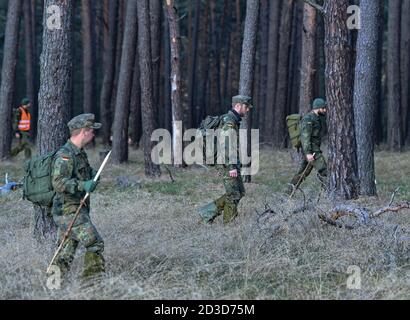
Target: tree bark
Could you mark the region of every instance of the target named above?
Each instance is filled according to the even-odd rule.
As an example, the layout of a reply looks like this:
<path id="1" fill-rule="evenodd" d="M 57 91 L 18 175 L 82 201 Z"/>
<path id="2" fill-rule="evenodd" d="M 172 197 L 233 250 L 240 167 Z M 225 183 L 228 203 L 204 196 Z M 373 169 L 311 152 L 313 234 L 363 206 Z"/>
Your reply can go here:
<path id="1" fill-rule="evenodd" d="M 30 112 L 32 117 L 31 126 L 31 137 L 33 141 L 36 133 L 36 122 L 37 104 L 37 100 L 35 96 L 35 81 L 34 58 L 34 51 L 33 26 L 32 27 L 33 22 L 32 7 L 30 1 L 23 1 L 24 27 L 25 49 L 25 56 L 26 78 L 26 95 L 31 103 L 31 108 Z"/>
<path id="2" fill-rule="evenodd" d="M 355 73 L 354 102 L 354 113 L 356 136 L 358 167 L 358 173 L 360 184 L 360 195 L 375 196 L 376 194 L 374 156 L 374 145 L 375 119 L 374 115 L 376 108 L 379 95 L 380 85 L 377 71 L 379 67 L 378 60 L 378 43 L 380 39 L 380 26 L 382 19 L 382 12 L 383 4 L 381 0 L 361 0 L 361 24 L 366 27 L 359 30 L 357 44 L 357 55 Z"/>
<path id="3" fill-rule="evenodd" d="M 400 65 L 401 75 L 401 95 L 402 99 L 401 101 L 403 138 L 404 144 L 409 145 L 410 143 L 410 131 L 409 125 L 410 121 L 409 117 L 410 113 L 410 84 L 409 86 L 410 78 L 410 1 L 402 1 L 401 20 L 401 51 L 400 49 L 401 57 Z"/>
<path id="4" fill-rule="evenodd" d="M 260 4 L 259 30 L 259 43 L 260 47 L 259 58 L 259 94 L 256 113 L 258 114 L 258 127 L 260 131 L 260 140 L 265 141 L 264 135 L 265 133 L 265 119 L 266 105 L 267 95 L 268 73 L 268 60 L 269 18 L 269 6 L 271 1 L 266 0 L 262 0 Z"/>
<path id="5" fill-rule="evenodd" d="M 400 66 L 400 34 L 401 0 L 389 0 L 388 33 L 388 56 L 387 60 L 388 104 L 388 119 L 387 136 L 389 148 L 394 151 L 401 151 L 403 143 L 402 131 L 401 96 Z"/>
<path id="6" fill-rule="evenodd" d="M 91 35 L 93 35 L 92 28 L 93 28 L 92 21 L 92 0 L 81 0 L 81 8 L 82 30 L 83 56 L 83 109 L 84 113 L 95 113 L 95 103 L 93 103 L 95 95 L 95 67 L 94 63 L 95 59 L 94 44 L 96 38 Z"/>
<path id="7" fill-rule="evenodd" d="M 154 111 L 153 100 L 152 75 L 151 44 L 149 12 L 149 5 L 148 0 L 137 0 L 138 22 L 138 46 L 140 61 L 140 71 L 145 77 L 140 77 L 142 113 L 144 147 L 145 175 L 154 177 L 160 175 L 160 167 L 151 160 L 151 153 L 153 146 L 153 142 L 151 142 L 151 135 L 155 128 Z"/>
<path id="8" fill-rule="evenodd" d="M 346 23 L 347 19 L 347 9 L 349 4 L 349 0 L 340 0 L 338 1 L 326 1 L 324 7 L 325 13 L 324 17 L 325 23 L 325 50 L 326 66 L 325 70 L 326 86 L 326 94 L 328 102 L 329 154 L 330 184 L 329 189 L 329 193 L 332 198 L 343 198 L 347 200 L 357 198 L 358 194 L 357 162 L 353 112 L 353 91 L 351 63 L 351 49 L 349 45 L 348 31 Z"/>
<path id="9" fill-rule="evenodd" d="M 312 101 L 314 100 L 315 90 L 316 64 L 316 31 L 317 27 L 316 10 L 308 4 L 304 4 L 303 32 L 302 37 L 302 56 L 301 79 L 300 94 L 299 109 L 299 113 L 304 114 L 308 113 L 311 109 Z"/>
<path id="10" fill-rule="evenodd" d="M 153 70 L 153 91 L 154 105 L 155 127 L 159 126 L 158 125 L 159 119 L 159 101 L 160 75 L 161 49 L 161 21 L 162 23 L 161 14 L 162 9 L 161 4 L 161 0 L 150 0 L 151 37 L 152 62 Z"/>
<path id="11" fill-rule="evenodd" d="M 178 13 L 177 8 L 173 0 L 166 0 L 169 25 L 171 49 L 171 90 L 172 112 L 172 138 L 173 160 L 174 166 L 182 166 L 182 159 L 176 155 L 182 155 L 183 146 L 182 144 L 183 132 L 182 127 L 177 127 L 177 122 L 182 121 L 182 102 L 181 98 L 182 88 L 181 70 L 180 45 L 180 30 L 178 20 Z"/>
<path id="12" fill-rule="evenodd" d="M 123 42 L 121 62 L 119 76 L 114 120 L 113 129 L 113 151 L 112 158 L 114 163 L 119 164 L 128 161 L 128 136 L 129 118 L 130 98 L 135 60 L 137 37 L 137 0 L 128 0 L 126 4 L 125 17 L 124 37 Z"/>
<path id="13" fill-rule="evenodd" d="M 109 1 L 108 11 L 105 15 L 106 19 L 108 18 L 104 25 L 109 29 L 105 31 L 106 39 L 104 49 L 104 55 L 103 59 L 105 72 L 104 73 L 102 86 L 100 100 L 100 115 L 102 126 L 102 139 L 104 145 L 110 145 L 111 127 L 112 122 L 111 109 L 111 99 L 113 92 L 113 86 L 115 71 L 115 49 L 117 29 L 117 25 L 116 21 L 117 15 L 117 1 Z M 105 6 L 106 10 L 107 6 Z"/>
<path id="14" fill-rule="evenodd" d="M 189 112 L 192 116 L 188 122 L 188 126 L 193 127 L 197 126 L 196 106 L 195 105 L 196 81 L 198 80 L 196 76 L 197 72 L 197 58 L 198 36 L 200 17 L 200 10 L 201 0 L 195 0 L 194 2 L 195 6 L 194 10 L 192 38 L 190 42 L 191 47 L 190 49 L 191 55 L 191 59 L 188 68 L 188 108 Z"/>
<path id="15" fill-rule="evenodd" d="M 10 0 L 8 4 L 5 33 L 2 70 L 0 93 L 0 123 L 2 124 L 0 127 L 0 160 L 9 157 L 10 155 L 12 140 L 11 131 L 12 133 L 12 113 L 14 98 L 18 49 L 19 43 L 19 33 L 20 19 L 22 7 L 22 0 Z"/>
<path id="16" fill-rule="evenodd" d="M 41 155 L 57 150 L 65 143 L 68 138 L 68 134 L 67 123 L 69 119 L 70 109 L 72 99 L 72 80 L 73 62 L 72 58 L 73 8 L 73 1 L 61 0 L 45 0 L 44 4 L 43 33 L 43 47 L 40 62 L 39 116 L 37 142 L 38 153 Z M 51 217 L 49 217 L 44 209 L 37 209 L 35 213 L 35 236 L 39 236 L 43 237 L 47 235 L 55 237 L 56 227 Z M 47 25 L 47 21 L 49 17 L 47 10 L 52 5 L 57 5 L 61 11 L 61 29 L 50 29 Z"/>
<path id="17" fill-rule="evenodd" d="M 286 139 L 286 120 L 287 92 L 289 75 L 288 70 L 291 27 L 292 18 L 293 0 L 284 0 L 281 13 L 281 20 L 279 36 L 280 37 L 279 44 L 278 64 L 277 73 L 276 100 L 275 98 L 274 114 L 273 141 L 273 147 L 276 149 L 280 149 L 285 147 Z"/>
<path id="18" fill-rule="evenodd" d="M 134 66 L 132 88 L 131 92 L 130 109 L 130 115 L 131 137 L 132 143 L 134 147 L 139 148 L 142 131 L 141 114 L 141 97 L 140 80 L 139 57 L 138 50 L 136 50 Z"/>
<path id="19" fill-rule="evenodd" d="M 279 42 L 279 36 L 278 38 L 279 30 L 280 14 L 282 3 L 282 1 L 270 1 L 269 18 L 269 31 L 268 54 L 268 71 L 267 92 L 266 103 L 264 133 L 264 138 L 265 142 L 272 145 L 274 137 L 274 111 L 276 95 L 277 74 Z"/>
<path id="20" fill-rule="evenodd" d="M 245 21 L 244 36 L 242 48 L 242 52 L 240 74 L 239 94 L 242 95 L 252 96 L 254 76 L 256 45 L 258 32 L 257 31 L 259 15 L 259 0 L 247 0 L 246 16 Z M 247 152 L 250 156 L 251 148 L 250 142 L 252 123 L 252 109 L 242 122 L 242 128 L 247 130 Z M 250 175 L 245 175 L 245 182 L 250 182 L 251 179 Z"/>

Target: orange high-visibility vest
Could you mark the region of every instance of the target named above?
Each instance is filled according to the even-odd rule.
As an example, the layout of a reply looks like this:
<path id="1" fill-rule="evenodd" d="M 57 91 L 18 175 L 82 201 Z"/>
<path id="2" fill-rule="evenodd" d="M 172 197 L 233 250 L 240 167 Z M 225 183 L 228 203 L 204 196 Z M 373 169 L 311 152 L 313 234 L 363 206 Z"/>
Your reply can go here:
<path id="1" fill-rule="evenodd" d="M 23 131 L 29 131 L 30 129 L 31 116 L 29 112 L 24 109 L 23 107 L 19 107 L 19 109 L 21 113 L 20 119 L 18 123 L 18 130 Z"/>

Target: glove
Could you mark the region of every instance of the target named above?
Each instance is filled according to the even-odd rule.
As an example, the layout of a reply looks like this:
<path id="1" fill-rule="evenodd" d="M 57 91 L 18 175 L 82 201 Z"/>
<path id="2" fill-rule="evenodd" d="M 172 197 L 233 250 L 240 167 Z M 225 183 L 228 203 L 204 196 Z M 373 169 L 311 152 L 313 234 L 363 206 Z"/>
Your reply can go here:
<path id="1" fill-rule="evenodd" d="M 86 180 L 88 181 L 84 181 L 81 183 L 81 187 L 82 191 L 84 191 L 88 193 L 92 193 L 96 188 L 97 184 L 98 186 L 98 181 L 96 182 L 92 180 Z"/>

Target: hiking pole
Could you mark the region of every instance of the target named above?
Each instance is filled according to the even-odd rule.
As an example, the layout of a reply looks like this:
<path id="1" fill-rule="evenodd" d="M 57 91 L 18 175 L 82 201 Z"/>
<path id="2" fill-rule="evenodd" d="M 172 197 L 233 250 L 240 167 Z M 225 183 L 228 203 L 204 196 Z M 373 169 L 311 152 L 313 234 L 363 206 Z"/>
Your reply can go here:
<path id="1" fill-rule="evenodd" d="M 74 224 L 79 215 L 81 209 L 84 205 L 86 201 L 90 194 L 86 192 L 86 194 L 83 199 L 82 199 L 73 219 L 70 223 L 62 239 L 60 244 L 53 257 L 48 267 L 46 272 L 49 273 L 52 266 L 58 254 L 59 254 L 63 247 L 70 234 Z M 106 156 L 97 173 L 93 179 L 95 183 L 98 179 L 111 154 L 111 150 Z"/>
<path id="2" fill-rule="evenodd" d="M 313 165 L 311 164 L 313 163 L 309 162 L 308 163 L 297 183 L 294 188 L 290 196 L 289 197 L 290 200 L 294 195 L 296 191 L 300 185 L 308 169 L 309 168 Z M 315 154 L 314 152 L 313 157 Z"/>

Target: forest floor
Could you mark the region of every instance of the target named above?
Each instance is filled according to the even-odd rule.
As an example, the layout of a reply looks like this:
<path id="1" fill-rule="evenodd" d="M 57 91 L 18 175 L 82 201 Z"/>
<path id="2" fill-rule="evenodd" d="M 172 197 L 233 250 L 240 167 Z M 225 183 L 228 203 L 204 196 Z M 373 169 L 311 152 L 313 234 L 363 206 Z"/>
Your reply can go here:
<path id="1" fill-rule="evenodd" d="M 102 181 L 91 199 L 91 217 L 105 242 L 106 274 L 100 284 L 88 289 L 81 289 L 80 278 L 84 249 L 80 248 L 76 256 L 68 284 L 60 290 L 48 290 L 45 271 L 55 248 L 50 242 L 39 243 L 33 239 L 33 213 L 31 204 L 21 199 L 21 190 L 0 198 L 0 299 L 410 299 L 410 210 L 384 214 L 373 224 L 360 226 L 352 230 L 334 227 L 319 220 L 318 213 L 328 212 L 335 204 L 321 194 L 314 171 L 302 186 L 306 200 L 306 211 L 299 210 L 304 204 L 303 195 L 299 191 L 291 201 L 281 193 L 296 169 L 289 152 L 261 151 L 260 171 L 246 187 L 247 194 L 240 202 L 238 219 L 224 227 L 221 216 L 211 225 L 203 225 L 197 213 L 197 208 L 215 199 L 223 193 L 223 186 L 213 169 L 207 170 L 201 167 L 182 169 L 171 168 L 174 183 L 164 168 L 162 177 L 155 180 L 144 178 L 143 152 L 131 150 L 129 164 L 119 166 L 108 164 L 102 176 Z M 378 198 L 362 198 L 348 203 L 373 210 L 386 206 L 395 188 L 400 187 L 393 201 L 398 202 L 410 199 L 410 153 L 395 154 L 379 150 L 376 154 Z M 7 172 L 12 180 L 17 180 L 23 176 L 22 155 L 13 161 L 0 163 L 0 177 L 4 177 Z M 98 167 L 100 161 L 97 149 L 89 151 L 91 165 Z M 258 217 L 265 209 L 269 205 L 273 212 Z"/>

